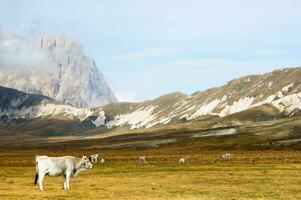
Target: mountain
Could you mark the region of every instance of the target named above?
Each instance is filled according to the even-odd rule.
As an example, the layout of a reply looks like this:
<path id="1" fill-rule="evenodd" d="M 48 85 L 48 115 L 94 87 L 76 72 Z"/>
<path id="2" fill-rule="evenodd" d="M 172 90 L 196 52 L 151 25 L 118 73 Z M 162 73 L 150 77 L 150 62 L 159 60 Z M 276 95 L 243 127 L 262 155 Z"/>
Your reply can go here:
<path id="1" fill-rule="evenodd" d="M 13 88 L 25 92 L 45 95 L 65 104 L 80 108 L 96 107 L 117 101 L 116 97 L 106 82 L 102 72 L 97 68 L 93 59 L 85 55 L 84 50 L 81 44 L 65 36 L 56 36 L 46 35 L 38 38 L 34 41 L 27 40 L 16 36 L 9 35 L 3 38 L 9 49 L 15 48 L 16 59 L 22 62 L 22 58 L 26 56 L 31 58 L 24 58 L 24 66 L 31 65 L 27 62 L 32 62 L 32 65 L 42 65 L 40 66 L 29 66 L 27 70 L 16 69 L 9 67 L 0 68 L 0 85 L 6 87 Z"/>
<path id="2" fill-rule="evenodd" d="M 29 120 L 33 119 L 40 118 L 67 120 L 80 120 L 85 118 L 91 114 L 91 111 L 88 109 L 81 109 L 77 108 L 67 105 L 62 104 L 48 97 L 42 95 L 25 93 L 14 89 L 2 87 L 0 85 L 0 121 L 8 122 L 12 121 L 25 120 Z"/>
<path id="3" fill-rule="evenodd" d="M 179 93 L 174 93 L 162 96 L 156 99 L 135 104 L 125 103 L 110 104 L 98 109 L 105 112 L 106 116 L 110 119 L 106 124 L 108 127 L 123 126 L 128 126 L 132 129 L 141 128 L 146 128 L 173 122 L 180 122 L 201 119 L 205 119 L 211 117 L 224 117 L 250 109 L 264 105 L 269 105 L 276 109 L 284 116 L 290 116 L 300 112 L 301 108 L 301 67 L 296 68 L 289 68 L 280 70 L 276 70 L 272 72 L 259 75 L 251 75 L 235 79 L 220 87 L 212 88 L 205 91 L 196 92 L 191 95 L 186 95 Z"/>
<path id="4" fill-rule="evenodd" d="M 46 97 L 39 101 L 29 101 L 30 103 L 23 103 L 31 95 L 26 93 L 19 94 L 14 90 L 9 98 L 2 95 L 0 101 L 6 102 L 0 115 L 2 119 L 4 115 L 11 120 L 15 118 L 31 119 L 40 118 L 57 118 L 67 120 L 76 120 L 81 124 L 85 125 L 89 124 L 93 127 L 106 127 L 110 129 L 117 127 L 127 127 L 130 129 L 141 129 L 153 127 L 160 125 L 177 124 L 203 120 L 215 127 L 239 125 L 241 123 L 247 121 L 263 121 L 276 119 L 296 115 L 300 115 L 301 105 L 301 67 L 278 70 L 264 74 L 247 76 L 235 79 L 220 87 L 212 88 L 205 91 L 196 92 L 191 95 L 186 95 L 178 92 L 164 95 L 156 99 L 137 103 L 129 103 L 125 102 L 108 104 L 101 107 L 89 109 L 80 109 L 70 106 L 61 104 Z M 5 91 L 10 89 L 0 88 Z M 35 98 L 41 98 L 39 95 Z"/>

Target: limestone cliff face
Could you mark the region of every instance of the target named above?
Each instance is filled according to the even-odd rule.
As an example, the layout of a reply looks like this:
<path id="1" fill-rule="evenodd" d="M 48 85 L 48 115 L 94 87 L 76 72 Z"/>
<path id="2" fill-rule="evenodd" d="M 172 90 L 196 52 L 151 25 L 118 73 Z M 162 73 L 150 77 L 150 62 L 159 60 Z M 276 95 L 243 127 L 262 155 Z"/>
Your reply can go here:
<path id="1" fill-rule="evenodd" d="M 106 82 L 102 73 L 97 67 L 93 59 L 85 55 L 84 50 L 81 44 L 65 36 L 55 36 L 47 35 L 38 38 L 33 42 L 29 41 L 25 41 L 28 45 L 32 46 L 32 51 L 45 55 L 47 62 L 45 65 L 38 68 L 28 70 L 25 68 L 21 70 L 8 70 L 10 69 L 0 70 L 0 85 L 20 90 L 20 91 L 46 95 L 60 102 L 79 108 L 95 107 L 100 106 L 117 101 L 116 97 Z"/>

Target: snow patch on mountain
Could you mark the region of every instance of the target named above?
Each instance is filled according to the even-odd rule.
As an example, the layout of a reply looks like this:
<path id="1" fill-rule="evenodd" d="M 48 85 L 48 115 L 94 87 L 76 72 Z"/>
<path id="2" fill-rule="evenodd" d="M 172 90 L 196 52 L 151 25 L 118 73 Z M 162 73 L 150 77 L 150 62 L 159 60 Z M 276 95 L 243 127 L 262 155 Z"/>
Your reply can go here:
<path id="1" fill-rule="evenodd" d="M 214 109 L 221 101 L 217 99 L 214 100 L 207 104 L 203 105 L 193 114 L 189 117 L 189 119 L 193 119 L 199 116 L 202 116 L 212 114 L 212 112 Z"/>
<path id="2" fill-rule="evenodd" d="M 18 109 L 11 107 L 4 109 L 0 112 L 0 116 L 6 116 L 10 119 L 25 119 L 44 118 L 62 118 L 72 120 L 76 120 L 78 119 L 82 121 L 83 120 L 89 116 L 93 114 L 92 113 L 89 109 L 83 109 L 75 108 L 71 106 L 51 103 L 42 102 L 41 104 L 35 106 L 27 107 L 23 107 L 20 109 Z"/>
<path id="3" fill-rule="evenodd" d="M 93 121 L 91 122 L 97 127 L 105 125 L 105 123 L 106 117 L 104 112 L 102 111 L 101 110 L 98 114 L 97 118 Z"/>
<path id="4" fill-rule="evenodd" d="M 159 119 L 159 124 L 166 124 L 170 122 L 171 120 L 172 119 L 168 117 L 164 117 Z"/>
<path id="5" fill-rule="evenodd" d="M 260 106 L 264 104 L 269 104 L 274 100 L 277 95 L 278 94 L 273 94 L 275 95 L 271 95 L 264 100 L 256 103 L 251 106 L 254 107 Z"/>
<path id="6" fill-rule="evenodd" d="M 254 100 L 254 97 L 244 97 L 238 100 L 239 101 L 234 101 L 232 105 L 227 105 L 219 114 L 219 116 L 223 117 L 227 115 L 242 111 L 248 109 L 252 104 Z"/>
<path id="7" fill-rule="evenodd" d="M 283 91 L 279 91 L 276 93 L 276 97 L 280 98 L 284 96 L 285 95 L 281 92 Z"/>
<path id="8" fill-rule="evenodd" d="M 290 89 L 294 86 L 294 82 L 291 83 L 285 86 L 281 89 L 282 92 L 287 93 L 289 90 Z"/>
<path id="9" fill-rule="evenodd" d="M 83 120 L 92 114 L 91 110 L 89 109 L 83 109 L 75 108 L 71 106 L 67 105 L 61 105 L 49 103 L 47 104 L 45 104 L 38 107 L 38 112 L 36 113 L 36 117 L 44 117 L 59 116 L 61 115 L 70 118 Z"/>
<path id="10" fill-rule="evenodd" d="M 277 108 L 281 111 L 284 111 L 286 114 L 290 114 L 292 111 L 296 109 L 296 108 L 301 109 L 301 91 L 300 93 L 296 93 L 289 95 L 285 96 L 274 101 L 271 104 Z"/>
<path id="11" fill-rule="evenodd" d="M 130 127 L 130 129 L 135 129 L 140 128 L 145 126 L 149 123 L 155 119 L 155 115 L 152 114 L 154 110 L 157 106 L 153 106 L 151 105 L 144 108 L 140 108 L 135 111 L 131 113 L 118 115 L 114 117 L 114 119 L 107 124 L 109 128 L 110 127 L 119 126 L 129 125 Z"/>

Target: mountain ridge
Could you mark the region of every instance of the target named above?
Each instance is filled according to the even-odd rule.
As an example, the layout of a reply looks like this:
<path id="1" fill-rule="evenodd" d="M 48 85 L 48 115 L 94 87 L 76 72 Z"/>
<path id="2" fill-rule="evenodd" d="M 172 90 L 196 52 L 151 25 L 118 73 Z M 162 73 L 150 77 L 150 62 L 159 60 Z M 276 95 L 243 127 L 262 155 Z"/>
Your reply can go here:
<path id="1" fill-rule="evenodd" d="M 37 110 L 42 109 L 32 118 L 39 117 L 46 118 L 50 117 L 59 118 L 67 120 L 77 120 L 81 123 L 88 123 L 96 127 L 105 127 L 109 130 L 116 127 L 127 127 L 130 129 L 140 129 L 173 123 L 180 123 L 213 117 L 224 118 L 240 112 L 251 110 L 243 116 L 249 116 L 256 115 L 258 120 L 272 119 L 275 116 L 291 116 L 300 113 L 301 107 L 301 81 L 299 77 L 301 77 L 301 67 L 295 68 L 287 68 L 258 75 L 251 75 L 238 78 L 230 81 L 225 85 L 208 89 L 208 90 L 196 92 L 191 95 L 187 95 L 177 92 L 166 94 L 154 99 L 136 103 L 126 102 L 114 103 L 103 106 L 90 109 L 79 109 L 61 104 L 57 104 L 49 103 L 38 105 Z M 262 106 L 268 104 L 271 108 Z M 24 112 L 17 109 L 16 112 Z M 278 114 L 272 109 L 276 109 Z M 252 109 L 258 107 L 259 109 Z"/>

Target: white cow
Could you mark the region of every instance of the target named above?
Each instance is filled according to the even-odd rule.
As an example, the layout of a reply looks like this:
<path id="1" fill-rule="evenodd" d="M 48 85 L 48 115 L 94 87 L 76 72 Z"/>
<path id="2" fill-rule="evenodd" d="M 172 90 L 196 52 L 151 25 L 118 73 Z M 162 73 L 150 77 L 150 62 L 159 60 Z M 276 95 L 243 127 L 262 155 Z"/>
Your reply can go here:
<path id="1" fill-rule="evenodd" d="M 98 161 L 99 154 L 92 154 L 94 155 L 90 155 L 89 158 L 92 163 L 95 162 L 97 163 Z"/>
<path id="2" fill-rule="evenodd" d="M 185 164 L 186 161 L 185 158 L 180 158 L 178 161 L 179 164 Z"/>
<path id="3" fill-rule="evenodd" d="M 220 158 L 221 162 L 222 161 L 230 160 L 231 158 L 231 154 L 227 153 L 225 154 L 223 154 Z"/>
<path id="4" fill-rule="evenodd" d="M 36 174 L 34 183 L 36 186 L 37 182 L 39 182 L 39 186 L 41 191 L 44 191 L 43 184 L 43 180 L 45 176 L 45 175 L 52 176 L 59 176 L 63 175 L 64 177 L 64 189 L 70 189 L 69 183 L 70 179 L 70 177 L 75 177 L 80 171 L 93 168 L 92 167 L 92 165 L 88 158 L 85 155 L 81 158 L 76 158 L 72 156 L 57 157 L 39 156 L 38 155 L 35 157 L 36 167 Z"/>
<path id="5" fill-rule="evenodd" d="M 141 156 L 140 155 L 139 160 L 141 163 L 145 163 L 146 161 L 146 160 L 145 156 Z"/>

